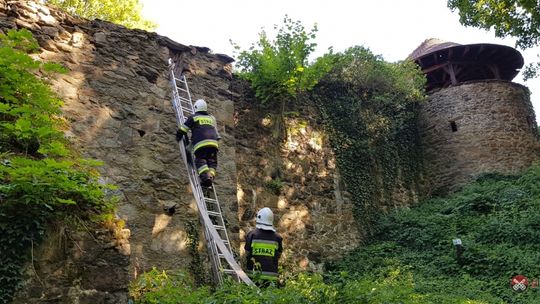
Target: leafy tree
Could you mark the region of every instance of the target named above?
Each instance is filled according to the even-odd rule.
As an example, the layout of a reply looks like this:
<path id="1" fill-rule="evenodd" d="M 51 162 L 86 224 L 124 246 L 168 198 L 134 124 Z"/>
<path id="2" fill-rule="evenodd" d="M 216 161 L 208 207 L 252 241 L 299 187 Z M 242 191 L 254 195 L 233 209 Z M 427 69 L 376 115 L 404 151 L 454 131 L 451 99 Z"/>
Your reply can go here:
<path id="1" fill-rule="evenodd" d="M 311 30 L 306 30 L 300 21 L 294 21 L 285 15 L 283 26 L 279 27 L 275 24 L 274 29 L 278 30 L 275 39 L 271 40 L 264 30 L 260 33 L 258 42 L 252 45 L 249 50 L 239 51 L 236 66 L 239 70 L 239 75 L 250 82 L 258 99 L 264 104 L 279 105 L 283 116 L 287 102 L 297 97 L 299 93 L 307 91 L 314 87 L 323 75 L 330 70 L 332 63 L 332 52 L 319 58 L 315 62 L 309 63 L 309 57 L 318 45 L 313 41 L 316 37 L 317 28 L 315 24 Z M 277 122 L 276 127 L 283 128 L 282 116 Z M 236 50 L 240 50 L 239 46 L 235 45 Z M 277 134 L 284 134 L 283 129 Z"/>
<path id="2" fill-rule="evenodd" d="M 237 66 L 240 76 L 250 81 L 261 103 L 274 102 L 289 98 L 294 98 L 300 92 L 311 89 L 322 75 L 330 69 L 324 56 L 310 65 L 308 58 L 313 52 L 318 44 L 312 41 L 316 38 L 317 25 L 307 32 L 300 21 L 294 21 L 285 15 L 283 27 L 278 28 L 277 24 L 273 27 L 278 30 L 275 40 L 270 40 L 264 30 L 259 35 L 259 39 L 256 45 L 252 45 L 250 49 L 242 51 L 238 54 Z M 237 50 L 240 48 L 235 46 Z"/>
<path id="3" fill-rule="evenodd" d="M 522 49 L 531 48 L 540 45 L 540 12 L 538 0 L 448 0 L 448 7 L 453 10 L 459 10 L 460 21 L 463 25 L 476 27 L 488 30 L 493 29 L 497 37 L 505 37 L 509 36 L 517 38 L 516 46 Z M 524 74 L 526 79 L 532 78 L 537 76 L 537 72 L 540 67 L 539 62 L 528 65 Z"/>
<path id="4" fill-rule="evenodd" d="M 129 28 L 137 28 L 145 30 L 154 30 L 157 25 L 153 22 L 142 18 L 141 15 L 142 6 L 139 2 L 139 0 L 48 0 L 49 3 L 56 5 L 71 14 L 90 19 L 100 19 L 123 25 Z"/>

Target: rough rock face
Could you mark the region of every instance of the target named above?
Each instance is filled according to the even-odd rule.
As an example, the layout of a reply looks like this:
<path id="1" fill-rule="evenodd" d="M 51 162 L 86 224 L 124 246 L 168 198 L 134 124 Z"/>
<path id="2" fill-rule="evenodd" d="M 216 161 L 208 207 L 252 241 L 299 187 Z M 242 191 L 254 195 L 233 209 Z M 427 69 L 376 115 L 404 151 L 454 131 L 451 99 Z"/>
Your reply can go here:
<path id="1" fill-rule="evenodd" d="M 120 303 L 127 303 L 127 282 L 129 282 L 129 256 L 124 254 L 122 247 L 128 244 L 129 230 L 123 229 L 110 230 L 97 227 L 90 227 L 85 231 L 73 231 L 65 227 L 52 227 L 47 231 L 48 239 L 33 254 L 37 258 L 27 270 L 29 279 L 14 300 L 13 304 L 44 303 L 77 303 L 82 304 L 105 303 L 115 304 Z"/>
<path id="2" fill-rule="evenodd" d="M 516 173 L 526 168 L 539 158 L 540 145 L 536 129 L 536 119 L 527 88 L 516 83 L 501 81 L 479 81 L 446 88 L 430 94 L 428 102 L 423 106 L 420 129 L 426 154 L 429 178 L 435 193 L 443 193 L 454 190 L 483 173 L 497 172 L 504 173 Z"/>
<path id="3" fill-rule="evenodd" d="M 74 18 L 59 11 L 33 2 L 1 0 L 0 5 L 0 30 L 5 31 L 10 28 L 26 28 L 33 32 L 41 47 L 40 59 L 64 63 L 70 72 L 53 79 L 53 85 L 65 103 L 64 112 L 71 125 L 67 135 L 87 157 L 103 160 L 106 164 L 100 169 L 105 181 L 119 186 L 117 193 L 121 199 L 118 214 L 131 231 L 131 239 L 116 250 L 130 258 L 126 275 L 118 280 L 125 293 L 129 279 L 154 266 L 163 269 L 184 268 L 191 259 L 187 250 L 185 225 L 188 221 L 199 222 L 183 164 L 174 137 L 175 119 L 170 103 L 168 58 L 173 57 L 189 80 L 192 97 L 208 99 L 211 112 L 217 117 L 222 138 L 220 155 L 219 196 L 226 205 L 226 217 L 232 226 L 237 225 L 236 208 L 236 176 L 234 140 L 231 133 L 233 126 L 233 105 L 228 88 L 231 77 L 231 59 L 227 56 L 210 54 L 206 48 L 189 47 L 178 44 L 156 34 L 138 30 L 132 30 L 102 21 L 91 21 Z M 96 290 L 105 292 L 97 279 L 93 284 L 81 285 L 81 294 Z M 163 207 L 178 204 L 178 213 L 171 217 L 163 213 Z M 69 272 L 61 267 L 50 271 Z M 63 281 L 68 286 L 73 282 Z"/>
<path id="4" fill-rule="evenodd" d="M 320 118 L 317 110 L 307 102 L 297 102 L 288 105 L 286 112 L 295 114 L 287 116 L 285 120 L 287 136 L 283 143 L 275 134 L 278 112 L 274 107 L 263 108 L 246 98 L 235 105 L 238 119 L 235 134 L 237 142 L 238 202 L 241 227 L 240 236 L 242 240 L 253 226 L 256 213 L 262 207 L 270 207 L 274 212 L 274 223 L 278 231 L 284 238 L 285 251 L 281 262 L 294 268 L 318 270 L 322 261 L 338 258 L 348 251 L 358 246 L 361 235 L 353 217 L 353 208 L 349 193 L 345 192 L 335 164 L 335 157 L 320 123 Z M 250 95 L 241 88 L 246 85 L 238 80 L 232 84 L 235 91 L 241 92 L 241 97 Z"/>

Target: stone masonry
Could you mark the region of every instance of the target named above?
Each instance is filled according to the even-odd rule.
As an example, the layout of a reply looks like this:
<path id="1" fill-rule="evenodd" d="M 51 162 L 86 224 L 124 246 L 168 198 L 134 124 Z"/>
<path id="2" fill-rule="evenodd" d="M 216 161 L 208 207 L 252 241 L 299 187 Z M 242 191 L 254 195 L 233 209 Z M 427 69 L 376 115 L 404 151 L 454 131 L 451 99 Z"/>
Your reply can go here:
<path id="1" fill-rule="evenodd" d="M 263 107 L 254 100 L 249 98 L 249 94 L 242 90 L 243 82 L 239 80 L 233 82 L 233 90 L 246 98 L 235 105 L 238 119 L 235 134 L 237 144 L 238 200 L 241 228 L 240 232 L 241 240 L 254 225 L 255 214 L 262 207 L 270 207 L 274 212 L 277 231 L 284 237 L 285 251 L 281 262 L 288 268 L 320 270 L 323 262 L 341 257 L 345 253 L 357 247 L 360 242 L 362 234 L 353 216 L 353 206 L 349 193 L 345 191 L 337 169 L 335 157 L 329 144 L 329 140 L 322 128 L 318 111 L 307 101 L 298 101 L 294 104 L 289 104 L 287 110 L 299 114 L 285 119 L 287 135 L 283 141 L 275 135 L 276 117 L 280 115 L 275 106 Z"/>
<path id="2" fill-rule="evenodd" d="M 227 89 L 231 78 L 231 57 L 211 54 L 208 49 L 181 45 L 154 33 L 129 29 L 103 21 L 89 21 L 72 17 L 58 10 L 30 1 L 8 1 L 0 0 L 0 30 L 25 28 L 31 31 L 42 47 L 38 56 L 40 60 L 60 62 L 70 70 L 52 80 L 52 85 L 65 103 L 63 110 L 72 127 L 65 133 L 85 156 L 104 161 L 105 165 L 100 168 L 104 181 L 118 186 L 116 194 L 121 198 L 117 214 L 130 231 L 129 242 L 123 242 L 115 250 L 129 258 L 129 263 L 121 266 L 127 273 L 114 285 L 126 294 L 129 280 L 154 266 L 160 269 L 186 269 L 191 258 L 186 247 L 187 236 L 185 226 L 188 221 L 198 224 L 198 216 L 184 167 L 174 137 L 176 123 L 170 100 L 168 58 L 173 57 L 187 76 L 193 98 L 204 98 L 209 101 L 210 109 L 218 119 L 220 132 L 222 136 L 220 156 L 219 195 L 225 206 L 225 215 L 231 227 L 239 226 L 236 213 L 232 212 L 236 205 L 236 174 L 234 140 L 232 135 L 234 106 Z M 78 293 L 92 295 L 91 299 L 106 299 L 95 294 L 110 292 L 98 280 L 80 287 Z M 78 284 L 72 276 L 58 276 L 66 279 L 56 284 L 70 288 Z M 42 299 L 56 298 L 47 289 L 32 293 Z M 173 216 L 166 215 L 162 209 L 176 204 L 178 212 Z M 53 272 L 70 272 L 60 262 L 57 269 L 47 269 Z M 50 276 L 46 273 L 39 276 L 46 278 Z M 32 302 L 31 298 L 21 301 Z"/>
<path id="3" fill-rule="evenodd" d="M 490 80 L 466 83 L 432 92 L 427 103 L 422 107 L 420 130 L 426 155 L 427 173 L 434 194 L 441 194 L 457 189 L 481 174 L 495 172 L 511 174 L 527 168 L 534 161 L 539 159 L 539 144 L 534 113 L 527 88 L 518 84 L 505 81 Z"/>

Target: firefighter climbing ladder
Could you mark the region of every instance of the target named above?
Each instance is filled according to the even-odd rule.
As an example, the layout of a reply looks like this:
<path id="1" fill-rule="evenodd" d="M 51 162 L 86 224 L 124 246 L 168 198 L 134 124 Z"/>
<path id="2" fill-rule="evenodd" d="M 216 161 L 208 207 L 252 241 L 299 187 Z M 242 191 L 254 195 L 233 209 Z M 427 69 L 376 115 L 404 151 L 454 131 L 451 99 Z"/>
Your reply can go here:
<path id="1" fill-rule="evenodd" d="M 232 254 L 231 247 L 220 205 L 214 185 L 208 189 L 203 189 L 200 183 L 197 171 L 191 156 L 191 152 L 186 150 L 185 142 L 182 139 L 179 143 L 181 155 L 187 169 L 191 186 L 197 205 L 206 240 L 207 250 L 211 263 L 214 282 L 219 285 L 223 282 L 223 273 L 228 274 L 238 281 L 244 282 L 249 285 L 254 285 L 253 283 L 238 264 Z M 187 81 L 184 75 L 177 77 L 175 74 L 175 66 L 171 59 L 169 59 L 170 77 L 172 92 L 172 104 L 175 111 L 177 125 L 183 124 L 187 117 L 194 113 L 193 105 L 190 94 Z"/>

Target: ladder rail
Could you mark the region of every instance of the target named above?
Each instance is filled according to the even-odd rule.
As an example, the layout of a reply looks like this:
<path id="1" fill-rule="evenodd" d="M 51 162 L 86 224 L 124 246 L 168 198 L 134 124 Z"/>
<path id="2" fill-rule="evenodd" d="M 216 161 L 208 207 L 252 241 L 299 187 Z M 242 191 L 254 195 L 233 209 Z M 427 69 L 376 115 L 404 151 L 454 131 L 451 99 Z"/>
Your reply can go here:
<path id="1" fill-rule="evenodd" d="M 219 202 L 216 191 L 214 187 L 212 187 L 213 196 L 214 198 L 216 203 L 214 204 L 216 209 L 217 209 L 216 212 L 220 215 L 216 217 L 218 218 L 218 224 L 224 226 L 222 227 L 226 227 L 224 219 L 222 215 L 223 214 L 222 212 L 221 205 Z M 224 229 L 223 232 L 225 234 L 224 238 L 221 239 L 227 241 L 226 247 L 227 245 L 229 252 L 233 252 L 230 246 L 230 241 L 227 229 Z M 207 212 L 206 212 L 208 215 L 208 208 L 207 206 Z M 206 204 L 206 198 L 205 200 L 205 206 Z"/>
<path id="2" fill-rule="evenodd" d="M 248 285 L 254 286 L 254 284 L 236 261 L 231 250 L 227 229 L 223 229 L 224 234 L 223 238 L 215 227 L 219 224 L 225 227 L 221 209 L 216 192 L 215 187 L 212 187 L 215 203 L 217 210 L 211 210 L 219 214 L 218 219 L 218 223 L 214 224 L 208 213 L 207 201 L 200 183 L 193 159 L 188 159 L 185 143 L 183 140 L 178 143 L 180 150 L 182 159 L 185 163 L 190 183 L 196 202 L 201 223 L 204 227 L 206 242 L 208 251 L 211 261 L 213 275 L 219 285 L 223 282 L 223 273 L 230 274 L 234 274 L 238 280 Z M 171 75 L 170 79 L 173 90 L 172 95 L 172 103 L 175 113 L 177 125 L 182 125 L 189 115 L 194 113 L 193 105 L 191 101 L 191 96 L 185 75 L 177 78 L 174 73 L 174 65 L 169 58 L 169 66 Z M 180 89 L 177 84 L 178 81 L 185 85 L 185 89 Z M 187 94 L 187 98 L 180 96 L 179 89 Z M 222 258 L 229 269 L 224 269 L 222 261 Z M 189 107 L 185 107 L 184 104 L 189 104 Z"/>

